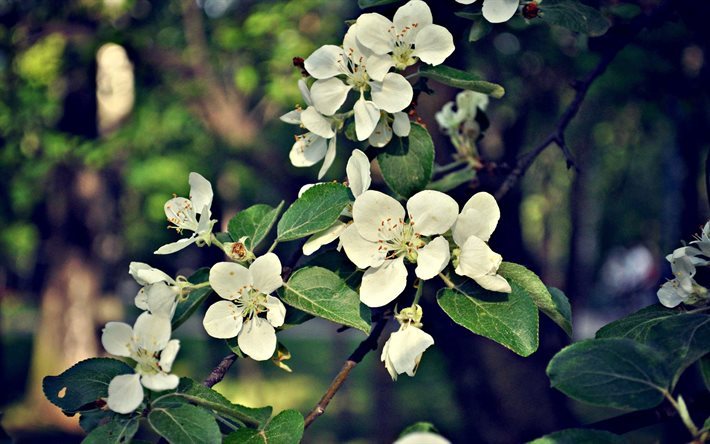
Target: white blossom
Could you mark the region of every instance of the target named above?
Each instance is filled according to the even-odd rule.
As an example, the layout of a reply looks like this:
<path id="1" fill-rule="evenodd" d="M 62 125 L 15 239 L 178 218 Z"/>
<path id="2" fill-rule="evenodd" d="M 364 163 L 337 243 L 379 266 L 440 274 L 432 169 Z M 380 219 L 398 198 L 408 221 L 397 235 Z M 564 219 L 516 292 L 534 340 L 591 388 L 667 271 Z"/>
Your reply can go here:
<path id="1" fill-rule="evenodd" d="M 172 227 L 180 233 L 184 230 L 193 231 L 192 236 L 163 246 L 156 250 L 154 254 L 168 254 L 176 252 L 194 243 L 199 246 L 211 244 L 212 229 L 216 221 L 211 219 L 211 206 L 213 198 L 212 186 L 202 175 L 192 171 L 189 175 L 190 191 L 190 198 L 176 197 L 166 202 L 164 208 L 167 220 L 176 226 Z"/>
<path id="2" fill-rule="evenodd" d="M 397 439 L 393 444 L 451 444 L 450 441 L 438 434 L 430 432 L 425 432 L 415 432 L 409 433 Z"/>
<path id="3" fill-rule="evenodd" d="M 704 266 L 708 264 L 708 260 L 698 257 L 702 254 L 701 250 L 691 246 L 679 247 L 672 253 L 666 256 L 666 260 L 670 262 L 674 279 L 668 281 L 658 290 L 657 295 L 661 304 L 667 307 L 672 308 L 682 303 L 694 304 L 706 298 L 708 293 L 707 289 L 697 283 L 694 279 L 697 266 Z"/>
<path id="4" fill-rule="evenodd" d="M 177 297 L 181 294 L 182 288 L 190 284 L 185 280 L 181 280 L 177 281 L 162 271 L 141 262 L 131 262 L 129 266 L 129 273 L 142 288 L 138 292 L 134 301 L 136 307 L 142 310 L 148 311 L 153 314 L 172 318 L 177 304 Z"/>
<path id="5" fill-rule="evenodd" d="M 144 395 L 143 387 L 153 391 L 162 391 L 176 388 L 180 379 L 175 375 L 169 374 L 180 346 L 179 340 L 175 339 L 171 340 L 171 324 L 168 318 L 143 312 L 138 318 L 133 327 L 122 322 L 110 322 L 104 327 L 101 340 L 105 349 L 113 355 L 130 358 L 136 362 L 135 373 L 116 376 L 109 382 L 107 404 L 110 409 L 118 413 L 124 414 L 132 412 L 142 403 Z"/>
<path id="6" fill-rule="evenodd" d="M 349 259 L 359 268 L 366 269 L 360 289 L 360 300 L 370 307 L 381 307 L 394 300 L 405 289 L 407 276 L 404 260 L 417 264 L 415 271 L 417 277 L 423 280 L 431 279 L 445 268 L 450 258 L 449 243 L 441 236 L 427 238 L 445 233 L 455 222 L 459 207 L 451 197 L 438 191 L 424 190 L 411 197 L 406 204 L 409 218 L 405 221 L 405 210 L 399 202 L 391 197 L 378 191 L 368 190 L 359 196 L 353 205 L 353 222 L 340 235 L 341 242 Z"/>
<path id="7" fill-rule="evenodd" d="M 418 59 L 430 65 L 440 65 L 454 50 L 453 35 L 443 26 L 433 24 L 433 18 L 429 7 L 423 0 L 411 0 L 399 8 L 395 13 L 392 21 L 377 13 L 369 13 L 361 15 L 357 20 L 358 29 L 357 38 L 360 43 L 378 55 L 389 55 L 388 68 L 394 67 L 400 71 L 416 63 Z"/>
<path id="8" fill-rule="evenodd" d="M 212 289 L 225 300 L 216 302 L 209 307 L 203 320 L 203 326 L 209 335 L 216 338 L 227 339 L 237 336 L 238 347 L 252 359 L 261 361 L 271 358 L 276 348 L 277 343 L 275 328 L 283 325 L 286 309 L 282 302 L 270 294 L 283 285 L 281 274 L 282 269 L 280 259 L 273 252 L 257 258 L 248 268 L 232 262 L 219 262 L 210 269 L 209 281 Z"/>
<path id="9" fill-rule="evenodd" d="M 494 197 L 488 193 L 480 192 L 470 198 L 463 208 L 452 229 L 453 240 L 460 248 L 455 272 L 459 275 L 470 277 L 483 288 L 493 291 L 504 292 L 511 292 L 511 287 L 503 277 L 496 273 L 502 261 L 502 256 L 492 251 L 486 243 L 495 229 L 500 218 L 500 210 Z"/>
<path id="10" fill-rule="evenodd" d="M 421 330 L 422 309 L 418 304 L 400 311 L 396 318 L 400 324 L 399 330 L 391 334 L 383 348 L 381 359 L 393 380 L 396 380 L 398 375 L 404 373 L 410 376 L 414 376 L 422 357 L 424 351 L 434 343 L 432 336 Z"/>
<path id="11" fill-rule="evenodd" d="M 489 23 L 500 23 L 508 21 L 517 12 L 519 5 L 519 0 L 484 0 L 482 10 L 483 16 Z M 468 5 L 473 3 L 478 0 L 455 0 L 459 3 Z"/>

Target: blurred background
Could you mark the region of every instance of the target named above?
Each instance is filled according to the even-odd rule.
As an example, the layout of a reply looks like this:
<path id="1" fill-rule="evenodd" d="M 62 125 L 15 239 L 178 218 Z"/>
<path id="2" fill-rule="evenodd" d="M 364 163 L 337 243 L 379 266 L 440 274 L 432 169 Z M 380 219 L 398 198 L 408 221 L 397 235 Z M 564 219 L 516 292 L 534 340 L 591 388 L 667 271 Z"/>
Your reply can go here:
<path id="1" fill-rule="evenodd" d="M 214 184 L 216 198 L 213 210 L 223 229 L 232 214 L 254 203 L 292 202 L 301 185 L 314 181 L 318 167 L 296 170 L 287 159 L 295 129 L 277 118 L 302 100 L 295 84 L 301 73 L 292 64 L 293 57 L 306 57 L 321 44 L 339 44 L 346 28 L 344 21 L 360 14 L 354 0 L 64 0 L 0 0 L 0 357 L 2 426 L 18 441 L 80 442 L 77 418 L 67 418 L 42 395 L 41 378 L 60 373 L 81 359 L 104 354 L 98 340 L 101 328 L 110 319 L 132 323 L 138 313 L 131 303 L 138 287 L 128 274 L 129 261 L 144 261 L 171 274 L 185 274 L 222 259 L 219 250 L 190 248 L 170 257 L 153 256 L 152 250 L 176 238 L 163 216 L 163 203 L 174 194 L 186 196 L 188 172 L 197 170 Z M 710 215 L 705 184 L 705 165 L 710 145 L 707 4 L 679 0 L 660 26 L 644 31 L 625 48 L 593 86 L 566 136 L 578 169 L 568 169 L 561 151 L 552 146 L 540 156 L 519 185 L 502 199 L 503 219 L 490 243 L 507 260 L 523 263 L 540 274 L 546 283 L 564 290 L 572 302 L 576 339 L 592 336 L 601 325 L 654 302 L 656 289 L 671 273 L 663 257 L 697 232 Z M 426 353 L 416 377 L 392 382 L 373 351 L 357 369 L 324 415 L 307 431 L 304 442 L 389 442 L 414 421 L 431 421 L 454 442 L 521 442 L 560 429 L 620 413 L 576 405 L 548 387 L 545 364 L 569 339 L 548 318 L 541 318 L 541 350 L 527 359 L 455 327 L 427 297 L 425 325 L 438 343 Z M 487 108 L 491 124 L 480 148 L 486 164 L 475 182 L 458 187 L 453 194 L 462 203 L 476 190 L 495 191 L 519 155 L 547 136 L 575 92 L 569 85 L 593 68 L 616 34 L 593 39 L 535 20 L 512 19 L 476 43 L 468 43 L 470 22 L 452 14 L 461 7 L 452 1 L 431 2 L 435 21 L 453 32 L 458 50 L 446 63 L 504 85 L 508 94 Z M 355 332 L 337 333 L 335 324 L 310 322 L 286 332 L 281 338 L 293 353 L 290 375 L 269 364 L 239 359 L 226 380 L 214 387 L 235 402 L 308 412 L 362 336 Z M 229 350 L 222 341 L 208 340 L 197 315 L 175 333 L 183 345 L 174 372 L 202 380 Z M 457 91 L 431 84 L 436 93 L 421 97 L 417 111 L 435 139 L 439 164 L 450 163 L 454 150 L 432 117 Z M 603 10 L 616 27 L 655 7 L 657 0 L 625 1 L 588 1 Z M 355 145 L 339 137 L 338 159 L 325 179 L 343 179 L 345 162 Z M 639 431 L 638 442 L 672 439 L 673 427 Z M 391 17 L 397 4 L 376 10 Z"/>

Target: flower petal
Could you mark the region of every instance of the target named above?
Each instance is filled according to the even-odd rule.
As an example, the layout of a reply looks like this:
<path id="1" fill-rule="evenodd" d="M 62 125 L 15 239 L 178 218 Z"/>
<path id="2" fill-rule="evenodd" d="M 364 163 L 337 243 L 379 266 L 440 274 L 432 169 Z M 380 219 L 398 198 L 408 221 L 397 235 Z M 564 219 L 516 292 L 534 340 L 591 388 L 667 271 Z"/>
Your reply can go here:
<path id="1" fill-rule="evenodd" d="M 664 283 L 661 287 L 657 292 L 657 296 L 662 305 L 669 308 L 673 308 L 677 306 L 686 300 L 688 295 L 680 289 L 675 281 L 669 281 Z"/>
<path id="2" fill-rule="evenodd" d="M 167 317 L 168 319 L 172 319 L 177 305 L 177 293 L 174 287 L 171 287 L 162 282 L 159 282 L 145 287 L 146 301 L 147 307 L 151 314 Z"/>
<path id="3" fill-rule="evenodd" d="M 487 242 L 495 229 L 500 218 L 500 210 L 496 200 L 492 195 L 486 192 L 480 192 L 473 195 L 464 206 L 461 213 L 463 214 L 470 210 L 475 210 L 476 221 L 468 221 L 473 223 L 471 231 L 471 235 L 475 235 L 483 240 Z"/>
<path id="4" fill-rule="evenodd" d="M 381 82 L 390 69 L 395 66 L 395 62 L 390 54 L 384 54 L 382 55 L 374 54 L 367 58 L 366 65 L 366 70 L 369 77 L 373 80 Z"/>
<path id="5" fill-rule="evenodd" d="M 401 111 L 411 104 L 413 96 L 413 90 L 411 85 L 402 75 L 395 73 L 387 73 L 381 82 L 370 82 L 372 100 L 379 109 L 392 113 Z"/>
<path id="6" fill-rule="evenodd" d="M 282 265 L 277 255 L 273 253 L 268 253 L 259 257 L 251 264 L 249 268 L 253 281 L 253 285 L 255 289 L 264 294 L 270 294 L 283 285 L 283 281 L 281 276 L 282 270 Z"/>
<path id="7" fill-rule="evenodd" d="M 393 51 L 395 41 L 392 34 L 394 31 L 394 25 L 388 18 L 376 13 L 367 13 L 359 16 L 357 20 L 358 27 L 357 38 L 362 45 L 367 47 L 376 54 L 386 54 Z M 369 63 L 368 65 L 368 73 L 369 71 Z"/>
<path id="8" fill-rule="evenodd" d="M 327 139 L 331 138 L 336 134 L 332 127 L 331 119 L 330 120 L 318 112 L 314 106 L 310 106 L 301 113 L 301 122 L 305 128 L 317 135 Z"/>
<path id="9" fill-rule="evenodd" d="M 107 406 L 113 411 L 122 414 L 130 413 L 136 410 L 142 402 L 144 395 L 143 388 L 140 382 L 140 374 L 126 374 L 114 377 L 110 382 L 108 388 Z"/>
<path id="10" fill-rule="evenodd" d="M 101 341 L 105 350 L 112 355 L 124 357 L 130 357 L 133 340 L 133 330 L 131 326 L 122 322 L 108 322 L 102 331 Z"/>
<path id="11" fill-rule="evenodd" d="M 238 334 L 242 327 L 243 320 L 242 311 L 233 303 L 229 301 L 218 301 L 210 306 L 207 310 L 203 319 L 203 326 L 208 334 L 212 337 L 222 339 L 234 338 Z"/>
<path id="12" fill-rule="evenodd" d="M 178 376 L 164 373 L 159 373 L 155 374 L 149 375 L 146 374 L 141 376 L 141 381 L 142 385 L 150 390 L 158 392 L 173 389 L 177 387 L 179 383 L 179 379 Z"/>
<path id="13" fill-rule="evenodd" d="M 190 194 L 190 199 L 197 213 L 200 214 L 205 206 L 209 209 L 212 203 L 213 197 L 213 191 L 210 182 L 197 172 L 192 172 L 189 174 Z"/>
<path id="14" fill-rule="evenodd" d="M 306 103 L 307 106 L 312 106 L 313 104 L 311 96 L 310 91 L 306 82 L 305 79 L 302 78 L 298 80 L 297 84 L 303 98 Z"/>
<path id="15" fill-rule="evenodd" d="M 510 19 L 517 11 L 519 4 L 519 0 L 486 0 L 483 4 L 482 11 L 484 18 L 491 23 L 501 23 Z"/>
<path id="16" fill-rule="evenodd" d="M 322 246 L 330 243 L 337 239 L 347 226 L 348 225 L 341 221 L 336 221 L 334 224 L 327 228 L 310 236 L 302 248 L 303 254 L 308 256 L 314 253 Z"/>
<path id="17" fill-rule="evenodd" d="M 333 77 L 325 80 L 318 80 L 311 86 L 311 93 L 315 108 L 324 115 L 329 116 L 333 115 L 344 103 L 351 88 L 352 87 L 338 78 Z"/>
<path id="18" fill-rule="evenodd" d="M 157 352 L 165 348 L 170 338 L 172 330 L 170 321 L 168 318 L 144 312 L 137 319 L 134 325 L 133 331 L 136 345 L 150 352 Z"/>
<path id="19" fill-rule="evenodd" d="M 412 326 L 408 326 L 402 330 L 394 333 L 390 336 L 389 358 L 398 374 L 406 373 L 410 376 L 414 376 L 424 351 L 434 343 L 433 337 L 420 329 Z"/>
<path id="20" fill-rule="evenodd" d="M 369 136 L 368 143 L 372 146 L 380 148 L 386 146 L 390 141 L 392 137 L 392 130 L 388 122 L 387 123 L 386 112 L 385 115 L 381 115 L 380 119 L 371 135 Z"/>
<path id="21" fill-rule="evenodd" d="M 451 444 L 451 442 L 445 438 L 437 434 L 430 432 L 413 432 L 407 434 L 402 437 L 397 439 L 393 444 Z M 471 3 L 476 0 L 470 0 L 467 4 Z M 458 0 L 460 3 L 464 3 L 464 1 Z"/>
<path id="22" fill-rule="evenodd" d="M 147 285 L 159 282 L 163 282 L 174 283 L 174 280 L 169 275 L 158 269 L 152 267 L 145 263 L 139 262 L 131 262 L 129 265 L 129 274 L 141 285 Z"/>
<path id="23" fill-rule="evenodd" d="M 471 236 L 466 241 L 461 248 L 461 253 L 459 259 L 459 264 L 456 268 L 455 272 L 460 275 L 464 275 L 474 279 L 480 276 L 491 274 L 495 274 L 502 260 L 500 255 L 492 251 L 488 245 L 480 239 L 475 236 Z"/>
<path id="24" fill-rule="evenodd" d="M 270 323 L 263 319 L 258 317 L 254 317 L 244 323 L 244 327 L 238 337 L 238 344 L 240 349 L 254 360 L 261 361 L 270 359 L 276 349 L 277 340 L 274 328 Z"/>
<path id="25" fill-rule="evenodd" d="M 360 98 L 355 104 L 353 109 L 355 120 L 355 126 L 357 139 L 361 141 L 367 139 L 374 131 L 380 117 L 380 111 L 374 102 L 365 100 L 362 94 Z"/>
<path id="26" fill-rule="evenodd" d="M 430 8 L 424 1 L 418 0 L 411 0 L 396 11 L 393 20 L 397 32 L 400 32 L 406 28 L 410 28 L 406 40 L 413 42 L 416 35 L 415 32 L 433 23 L 433 20 Z"/>
<path id="27" fill-rule="evenodd" d="M 354 149 L 346 165 L 346 171 L 349 187 L 354 197 L 356 198 L 369 188 L 371 181 L 370 161 L 365 153 L 358 149 Z"/>
<path id="28" fill-rule="evenodd" d="M 158 250 L 154 251 L 154 254 L 161 254 L 159 255 L 167 254 L 171 254 L 181 250 L 194 243 L 198 237 L 194 236 L 189 238 L 184 238 L 172 243 L 161 246 Z"/>
<path id="29" fill-rule="evenodd" d="M 455 200 L 446 194 L 438 191 L 430 190 L 424 190 L 417 193 L 408 200 L 407 205 L 407 210 L 414 227 L 415 232 L 427 236 L 437 234 L 442 234 L 448 230 L 454 223 L 458 215 L 459 207 Z"/>
<path id="30" fill-rule="evenodd" d="M 325 139 L 310 132 L 303 135 L 296 136 L 296 140 L 289 154 L 289 158 L 293 166 L 298 167 L 309 167 L 323 159 L 326 154 L 327 144 Z"/>
<path id="31" fill-rule="evenodd" d="M 319 171 L 318 176 L 319 180 L 325 175 L 332 164 L 336 156 L 336 137 L 334 137 L 329 140 L 327 150 L 324 157 L 323 163 Z"/>
<path id="32" fill-rule="evenodd" d="M 407 114 L 403 112 L 397 112 L 393 114 L 394 120 L 392 127 L 395 134 L 400 137 L 406 137 L 409 135 L 411 127 L 411 123 Z"/>
<path id="33" fill-rule="evenodd" d="M 284 114 L 280 116 L 280 120 L 286 123 L 300 125 L 301 123 L 301 115 L 303 111 L 302 109 L 298 108 Z"/>
<path id="34" fill-rule="evenodd" d="M 232 300 L 236 299 L 240 297 L 244 289 L 249 287 L 253 284 L 252 275 L 246 267 L 232 262 L 220 262 L 212 266 L 209 273 L 209 280 L 211 288 L 220 296 L 225 299 Z"/>
<path id="35" fill-rule="evenodd" d="M 180 348 L 180 341 L 176 339 L 171 339 L 168 343 L 165 348 L 161 351 L 160 355 L 159 366 L 161 370 L 167 373 L 171 371 L 173 363 Z"/>
<path id="36" fill-rule="evenodd" d="M 416 37 L 415 44 L 415 48 L 413 55 L 418 57 L 424 62 L 431 65 L 440 65 L 446 58 L 452 54 L 455 48 L 452 35 L 447 29 L 442 26 L 432 24 L 421 29 Z"/>
<path id="37" fill-rule="evenodd" d="M 385 260 L 381 266 L 374 268 L 370 268 L 364 273 L 360 290 L 360 300 L 369 307 L 381 307 L 391 302 L 405 290 L 407 278 L 407 272 L 404 262 L 404 257 L 399 257 L 393 260 Z"/>
<path id="38" fill-rule="evenodd" d="M 342 68 L 342 62 L 344 59 L 343 49 L 338 46 L 332 45 L 324 45 L 316 50 L 304 61 L 304 65 L 309 74 L 316 79 L 325 79 L 333 77 L 343 73 Z"/>
<path id="39" fill-rule="evenodd" d="M 350 224 L 340 235 L 340 240 L 347 256 L 358 268 L 364 269 L 371 266 L 378 266 L 382 264 L 386 255 L 387 251 L 380 248 L 380 244 L 369 241 L 361 236 L 354 224 Z"/>
<path id="40" fill-rule="evenodd" d="M 418 250 L 417 265 L 415 273 L 420 279 L 425 280 L 431 279 L 439 274 L 447 265 L 450 259 L 450 251 L 448 242 L 443 236 L 438 236 L 422 248 Z"/>
<path id="41" fill-rule="evenodd" d="M 473 278 L 482 288 L 492 291 L 499 292 L 510 293 L 512 290 L 509 284 L 505 278 L 497 274 L 491 275 L 484 275 Z"/>
<path id="42" fill-rule="evenodd" d="M 283 324 L 285 319 L 286 309 L 284 305 L 278 298 L 271 296 L 267 296 L 267 300 L 265 304 L 264 304 L 267 309 L 267 321 L 274 327 L 279 327 Z"/>
<path id="43" fill-rule="evenodd" d="M 381 192 L 373 190 L 367 190 L 356 199 L 353 205 L 353 219 L 358 231 L 363 238 L 372 242 L 376 242 L 379 240 L 389 240 L 393 238 L 395 234 L 393 230 L 394 226 L 403 223 L 405 215 L 405 211 L 401 204 L 393 198 Z"/>
<path id="44" fill-rule="evenodd" d="M 145 288 L 141 288 L 137 293 L 134 299 L 134 303 L 136 307 L 144 311 L 148 311 L 149 310 Z"/>

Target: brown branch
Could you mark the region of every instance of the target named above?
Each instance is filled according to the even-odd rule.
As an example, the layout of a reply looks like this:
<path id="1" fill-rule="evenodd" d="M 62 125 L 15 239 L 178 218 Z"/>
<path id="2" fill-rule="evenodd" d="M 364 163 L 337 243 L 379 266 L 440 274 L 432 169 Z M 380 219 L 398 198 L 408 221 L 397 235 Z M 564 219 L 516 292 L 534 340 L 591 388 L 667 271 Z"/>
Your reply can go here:
<path id="1" fill-rule="evenodd" d="M 224 379 L 225 376 L 228 371 L 237 358 L 237 354 L 231 353 L 223 358 L 221 362 L 214 368 L 208 376 L 203 382 L 203 385 L 209 388 L 213 387 L 215 385 Z"/>
<path id="2" fill-rule="evenodd" d="M 321 399 L 305 418 L 305 428 L 309 427 L 318 417 L 322 415 L 330 402 L 346 380 L 354 367 L 371 351 L 377 349 L 378 340 L 384 329 L 388 319 L 380 319 L 374 326 L 369 336 L 363 341 L 357 347 L 344 363 L 341 369 L 331 383 Z"/>
<path id="3" fill-rule="evenodd" d="M 612 29 L 603 39 L 603 45 L 606 49 L 597 65 L 581 80 L 576 82 L 573 86 L 576 91 L 574 98 L 558 120 L 553 130 L 546 138 L 530 151 L 522 155 L 495 194 L 496 199 L 499 200 L 513 188 L 539 155 L 550 146 L 557 145 L 562 151 L 566 159 L 568 168 L 574 166 L 573 158 L 565 139 L 565 133 L 569 125 L 578 112 L 585 98 L 590 87 L 596 79 L 600 77 L 619 52 L 629 44 L 643 29 L 656 25 L 666 17 L 670 9 L 671 1 L 664 1 L 654 11 L 647 15 L 642 15 L 633 20 L 630 24 Z"/>

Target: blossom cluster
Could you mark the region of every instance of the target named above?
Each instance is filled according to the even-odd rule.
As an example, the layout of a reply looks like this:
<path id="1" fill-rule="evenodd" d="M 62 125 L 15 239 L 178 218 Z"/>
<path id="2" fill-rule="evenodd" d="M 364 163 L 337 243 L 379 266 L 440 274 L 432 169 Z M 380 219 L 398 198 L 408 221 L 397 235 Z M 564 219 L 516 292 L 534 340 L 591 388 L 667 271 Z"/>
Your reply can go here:
<path id="1" fill-rule="evenodd" d="M 695 279 L 698 267 L 706 267 L 710 265 L 710 221 L 705 224 L 700 234 L 689 245 L 677 248 L 665 258 L 670 263 L 674 278 L 663 284 L 657 293 L 660 303 L 669 308 L 675 307 L 682 303 L 692 305 L 707 303 L 710 298 L 708 290 L 705 286 L 698 284 Z"/>

